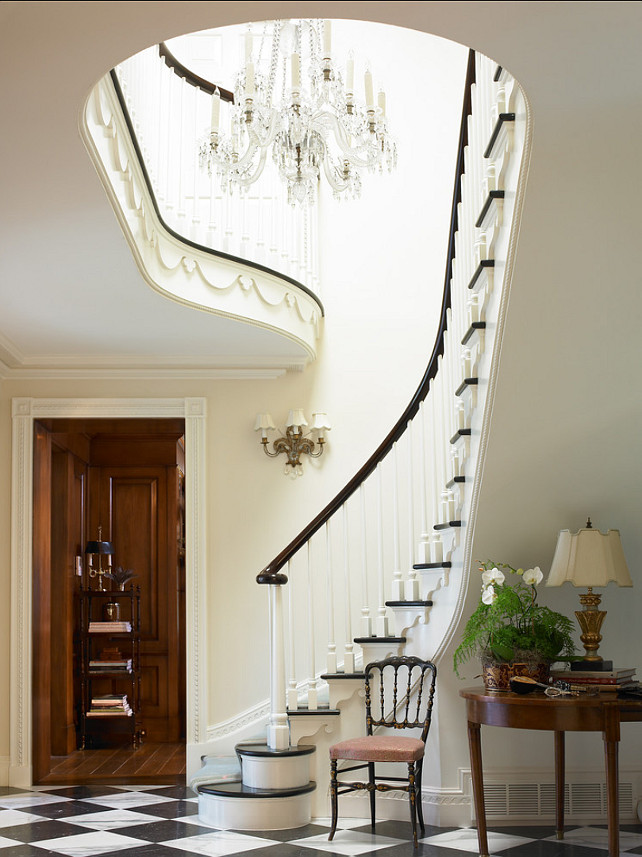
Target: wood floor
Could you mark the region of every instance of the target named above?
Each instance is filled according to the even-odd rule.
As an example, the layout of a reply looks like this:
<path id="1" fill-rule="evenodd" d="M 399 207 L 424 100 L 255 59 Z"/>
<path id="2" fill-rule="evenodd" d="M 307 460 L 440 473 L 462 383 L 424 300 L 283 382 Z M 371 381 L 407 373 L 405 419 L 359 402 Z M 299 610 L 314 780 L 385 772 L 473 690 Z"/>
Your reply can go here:
<path id="1" fill-rule="evenodd" d="M 90 750 L 77 750 L 68 756 L 51 758 L 51 772 L 39 782 L 43 785 L 112 784 L 185 784 L 186 772 L 186 761 L 185 744 L 164 744 L 144 743 L 135 752 L 129 747 L 121 748 Z"/>

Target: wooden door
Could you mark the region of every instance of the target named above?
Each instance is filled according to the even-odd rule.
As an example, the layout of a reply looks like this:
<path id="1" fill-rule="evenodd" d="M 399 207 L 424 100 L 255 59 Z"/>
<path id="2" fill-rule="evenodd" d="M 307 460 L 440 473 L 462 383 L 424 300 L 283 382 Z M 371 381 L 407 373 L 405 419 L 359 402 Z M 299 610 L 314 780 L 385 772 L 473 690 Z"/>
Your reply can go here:
<path id="1" fill-rule="evenodd" d="M 103 537 L 113 543 L 115 552 L 112 563 L 134 570 L 136 577 L 131 581 L 141 589 L 141 721 L 148 740 L 163 742 L 178 741 L 183 736 L 180 713 L 183 690 L 179 683 L 179 606 L 178 601 L 176 512 L 177 508 L 176 465 L 122 465 L 107 464 L 90 469 L 90 524 L 96 532 L 99 524 L 103 526 Z"/>

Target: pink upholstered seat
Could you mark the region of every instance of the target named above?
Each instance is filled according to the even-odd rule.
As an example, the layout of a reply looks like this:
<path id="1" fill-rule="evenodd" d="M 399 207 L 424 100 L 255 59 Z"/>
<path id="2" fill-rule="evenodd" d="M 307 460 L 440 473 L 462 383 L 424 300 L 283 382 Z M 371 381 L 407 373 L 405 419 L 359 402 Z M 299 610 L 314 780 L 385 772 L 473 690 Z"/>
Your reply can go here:
<path id="1" fill-rule="evenodd" d="M 330 758 L 378 762 L 414 762 L 424 757 L 425 743 L 419 739 L 400 736 L 385 736 L 373 735 L 346 740 L 330 747 Z"/>

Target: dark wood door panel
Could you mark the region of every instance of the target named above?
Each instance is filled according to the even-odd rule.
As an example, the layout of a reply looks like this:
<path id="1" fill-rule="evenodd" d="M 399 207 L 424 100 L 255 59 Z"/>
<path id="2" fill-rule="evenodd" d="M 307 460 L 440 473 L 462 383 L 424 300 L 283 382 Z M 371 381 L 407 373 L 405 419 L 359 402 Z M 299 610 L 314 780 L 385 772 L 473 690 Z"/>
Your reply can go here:
<path id="1" fill-rule="evenodd" d="M 109 464 L 91 468 L 92 496 L 91 520 L 96 528 L 100 522 L 103 527 L 103 537 L 113 542 L 115 552 L 113 563 L 133 570 L 137 576 L 131 581 L 141 589 L 141 696 L 142 724 L 150 740 L 171 741 L 180 739 L 179 699 L 184 689 L 179 685 L 178 596 L 177 472 L 175 466 L 115 466 Z"/>

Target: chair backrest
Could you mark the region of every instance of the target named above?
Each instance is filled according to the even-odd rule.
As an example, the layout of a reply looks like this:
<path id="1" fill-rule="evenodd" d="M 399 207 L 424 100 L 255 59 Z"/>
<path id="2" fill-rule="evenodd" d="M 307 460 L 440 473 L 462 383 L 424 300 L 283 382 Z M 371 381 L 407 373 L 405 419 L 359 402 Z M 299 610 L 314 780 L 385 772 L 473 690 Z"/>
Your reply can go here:
<path id="1" fill-rule="evenodd" d="M 372 735 L 374 726 L 383 726 L 396 729 L 415 728 L 422 728 L 421 739 L 425 742 L 431 720 L 437 670 L 432 662 L 409 656 L 399 656 L 369 663 L 365 669 L 366 734 Z"/>

